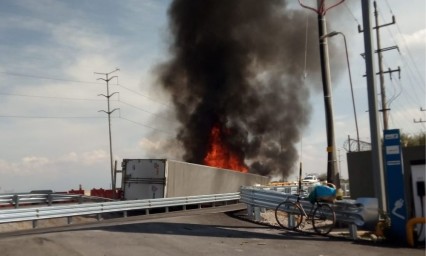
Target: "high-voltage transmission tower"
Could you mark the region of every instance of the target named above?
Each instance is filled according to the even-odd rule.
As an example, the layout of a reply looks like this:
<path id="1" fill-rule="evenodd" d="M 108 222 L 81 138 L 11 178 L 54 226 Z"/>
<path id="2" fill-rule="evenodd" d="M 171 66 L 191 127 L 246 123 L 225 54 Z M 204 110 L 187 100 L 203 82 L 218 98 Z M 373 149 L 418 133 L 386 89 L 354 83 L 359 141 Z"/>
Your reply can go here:
<path id="1" fill-rule="evenodd" d="M 107 91 L 106 95 L 102 94 L 97 95 L 100 96 L 104 96 L 107 100 L 107 111 L 103 110 L 98 111 L 103 112 L 107 114 L 108 116 L 108 121 L 109 141 L 110 161 L 111 180 L 111 184 L 113 192 L 115 191 L 115 183 L 114 176 L 113 159 L 112 146 L 111 125 L 111 115 L 115 110 L 119 110 L 116 108 L 112 110 L 110 110 L 110 97 L 119 92 L 115 92 L 111 94 L 110 95 L 109 88 L 109 81 L 117 77 L 118 76 L 114 76 L 110 77 L 109 75 L 120 70 L 117 67 L 116 69 L 108 73 L 101 73 L 95 72 L 95 74 L 99 75 L 103 75 L 106 77 L 104 78 L 99 78 L 96 80 L 102 80 L 106 82 L 106 87 Z"/>
<path id="2" fill-rule="evenodd" d="M 378 14 L 376 1 L 373 2 L 374 9 L 375 23 L 375 27 L 372 28 L 376 30 L 376 36 L 377 50 L 374 52 L 378 54 L 378 70 L 377 75 L 379 75 L 380 83 L 381 105 L 382 109 L 381 110 L 383 118 L 383 129 L 387 131 L 389 127 L 388 124 L 388 111 L 390 110 L 387 105 L 386 92 L 384 80 L 384 74 L 389 73 L 392 80 L 392 72 L 398 72 L 400 76 L 400 67 L 393 70 L 388 68 L 387 72 L 383 70 L 383 59 L 382 52 L 395 49 L 399 50 L 398 46 L 393 46 L 389 47 L 381 48 L 380 32 L 380 28 L 387 26 L 392 25 L 396 23 L 395 16 L 392 16 L 392 22 L 380 25 L 378 21 Z M 358 27 L 359 33 L 363 32 L 360 25 Z"/>

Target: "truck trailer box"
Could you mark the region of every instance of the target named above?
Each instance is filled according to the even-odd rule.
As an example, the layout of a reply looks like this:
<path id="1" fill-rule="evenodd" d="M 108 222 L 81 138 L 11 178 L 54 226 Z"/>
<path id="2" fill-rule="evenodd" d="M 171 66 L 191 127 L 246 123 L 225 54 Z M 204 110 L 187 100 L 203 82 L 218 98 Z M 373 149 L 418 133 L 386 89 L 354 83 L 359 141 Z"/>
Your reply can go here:
<path id="1" fill-rule="evenodd" d="M 124 159 L 122 163 L 123 178 L 122 179 L 122 187 L 124 194 L 124 199 L 128 200 L 188 196 L 239 192 L 241 186 L 252 186 L 258 184 L 263 185 L 267 185 L 269 181 L 269 177 L 253 174 L 206 166 L 173 160 L 163 159 Z"/>

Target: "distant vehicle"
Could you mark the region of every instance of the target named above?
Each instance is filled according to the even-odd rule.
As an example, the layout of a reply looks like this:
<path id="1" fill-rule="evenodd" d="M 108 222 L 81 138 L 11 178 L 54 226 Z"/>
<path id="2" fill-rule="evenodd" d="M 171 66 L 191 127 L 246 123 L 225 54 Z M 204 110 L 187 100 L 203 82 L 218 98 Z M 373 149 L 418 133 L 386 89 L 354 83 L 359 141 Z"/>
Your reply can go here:
<path id="1" fill-rule="evenodd" d="M 319 181 L 319 180 L 316 175 L 308 174 L 310 175 L 305 176 L 305 178 L 301 181 L 304 183 L 312 184 L 320 182 Z"/>

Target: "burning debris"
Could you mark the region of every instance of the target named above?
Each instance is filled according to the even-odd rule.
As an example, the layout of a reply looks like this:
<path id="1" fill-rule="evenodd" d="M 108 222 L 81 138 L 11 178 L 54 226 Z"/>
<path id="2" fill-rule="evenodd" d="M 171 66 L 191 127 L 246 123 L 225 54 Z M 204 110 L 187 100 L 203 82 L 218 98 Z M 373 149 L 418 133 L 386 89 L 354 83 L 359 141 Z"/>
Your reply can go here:
<path id="1" fill-rule="evenodd" d="M 229 130 L 225 131 L 221 131 L 220 125 L 217 125 L 212 128 L 211 132 L 211 136 L 208 143 L 210 147 L 208 152 L 205 158 L 203 163 L 207 165 L 212 166 L 244 172 L 248 172 L 248 169 L 244 162 L 244 158 L 242 158 L 243 152 L 240 152 L 241 150 L 238 149 L 232 150 L 222 141 L 222 138 L 226 138 L 230 136 Z"/>
<path id="2" fill-rule="evenodd" d="M 287 178 L 298 157 L 296 146 L 301 137 L 301 131 L 308 123 L 311 110 L 308 104 L 309 96 L 309 89 L 303 78 L 305 59 L 305 27 L 307 14 L 303 11 L 289 8 L 286 1 L 274 0 L 265 1 L 251 0 L 175 0 L 169 9 L 170 25 L 172 36 L 170 60 L 157 68 L 160 83 L 172 96 L 177 118 L 181 125 L 176 138 L 182 143 L 184 150 L 183 161 L 208 165 L 264 175 L 280 175 Z M 311 75 L 319 75 L 316 26 L 315 25 L 307 47 L 315 52 L 307 55 L 308 68 Z"/>

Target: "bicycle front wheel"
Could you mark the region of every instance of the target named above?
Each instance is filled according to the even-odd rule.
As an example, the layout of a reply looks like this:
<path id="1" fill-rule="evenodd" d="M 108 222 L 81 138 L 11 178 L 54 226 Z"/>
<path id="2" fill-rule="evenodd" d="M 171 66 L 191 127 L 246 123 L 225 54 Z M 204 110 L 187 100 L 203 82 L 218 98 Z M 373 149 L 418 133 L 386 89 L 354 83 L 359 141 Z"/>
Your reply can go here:
<path id="1" fill-rule="evenodd" d="M 318 205 L 314 212 L 313 219 L 313 227 L 315 231 L 319 234 L 324 235 L 328 234 L 333 228 L 335 225 L 335 220 L 336 220 L 334 211 L 329 205 L 325 204 L 318 204 Z"/>
<path id="2" fill-rule="evenodd" d="M 294 230 L 298 228 L 301 223 L 303 219 L 303 214 L 302 210 L 299 205 L 293 202 L 286 201 L 281 203 L 276 207 L 275 212 L 275 217 L 277 222 L 282 228 L 290 230 Z"/>

